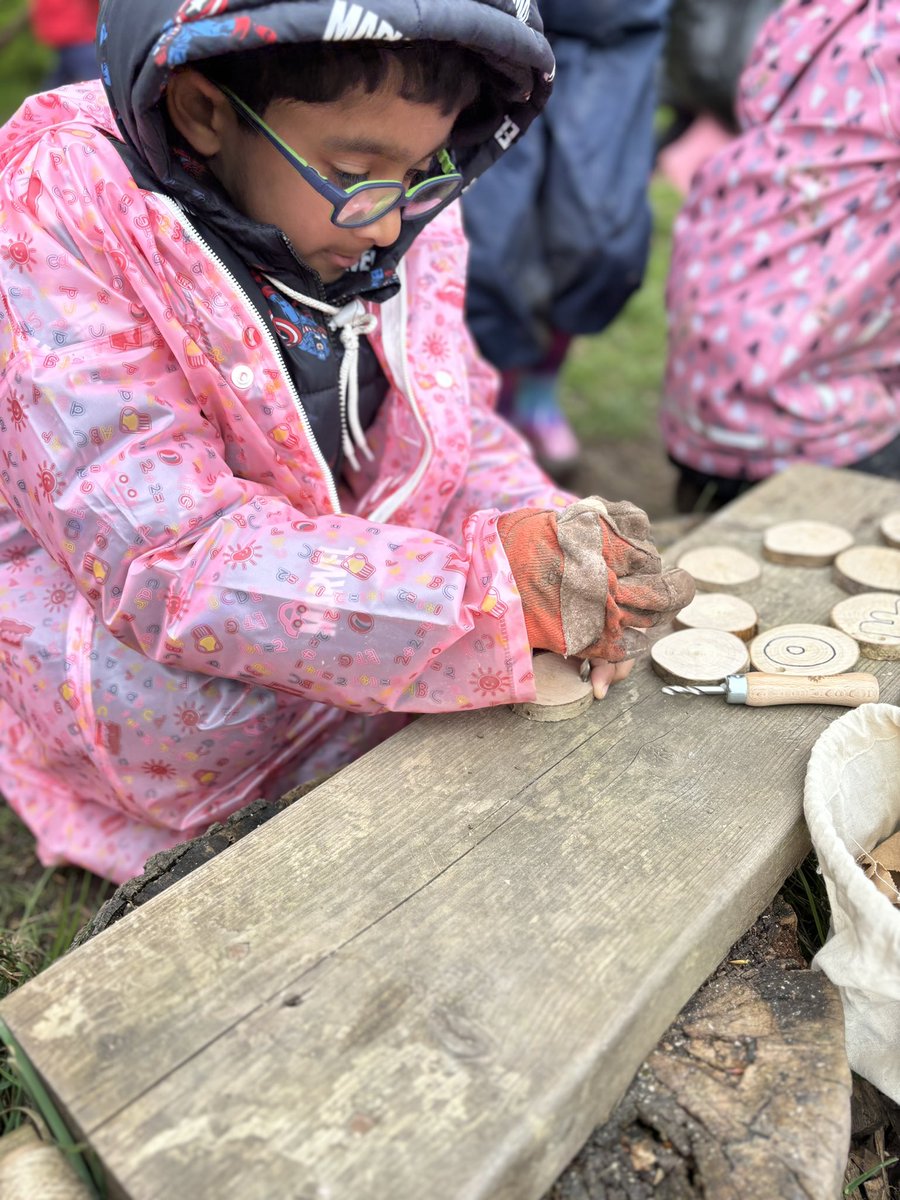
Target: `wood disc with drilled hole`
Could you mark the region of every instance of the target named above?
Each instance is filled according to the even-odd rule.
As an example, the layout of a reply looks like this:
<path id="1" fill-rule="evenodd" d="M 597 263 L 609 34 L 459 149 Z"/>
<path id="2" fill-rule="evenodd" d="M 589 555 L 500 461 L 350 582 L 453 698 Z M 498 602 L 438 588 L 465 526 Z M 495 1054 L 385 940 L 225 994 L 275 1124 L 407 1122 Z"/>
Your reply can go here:
<path id="1" fill-rule="evenodd" d="M 741 673 L 747 670 L 749 663 L 747 645 L 733 634 L 715 629 L 695 628 L 682 630 L 666 636 L 653 644 L 650 651 L 652 667 L 659 676 L 669 683 L 694 684 L 711 684 L 720 682 L 728 675 Z"/>
<path id="2" fill-rule="evenodd" d="M 900 659 L 900 595 L 886 592 L 880 593 L 869 592 L 851 596 L 837 604 L 831 612 L 830 619 L 834 626 L 854 639 L 859 645 L 864 656 L 871 659 Z"/>
<path id="3" fill-rule="evenodd" d="M 889 546 L 896 548 L 900 548 L 900 509 L 886 515 L 880 523 L 879 528 L 882 536 Z"/>
<path id="4" fill-rule="evenodd" d="M 536 700 L 510 706 L 521 716 L 540 722 L 557 722 L 574 718 L 587 710 L 593 702 L 593 687 L 590 679 L 581 679 L 582 660 L 571 657 L 567 658 L 553 653 L 543 653 L 534 655 L 533 668 L 535 678 Z"/>
<path id="5" fill-rule="evenodd" d="M 673 624 L 679 629 L 714 629 L 730 633 L 745 641 L 749 641 L 757 631 L 758 615 L 754 607 L 743 599 L 724 593 L 698 593 L 690 604 L 676 614 Z"/>
<path id="6" fill-rule="evenodd" d="M 760 633 L 750 644 L 750 659 L 755 670 L 772 673 L 816 676 L 840 674 L 852 670 L 859 658 L 860 648 L 853 638 L 832 627 L 813 624 L 800 623 L 778 626 Z"/>
<path id="7" fill-rule="evenodd" d="M 709 592 L 737 590 L 754 582 L 760 577 L 761 569 L 757 561 L 743 551 L 727 546 L 707 546 L 686 552 L 678 561 L 677 566 L 687 571 L 694 579 L 698 589 Z"/>
<path id="8" fill-rule="evenodd" d="M 763 538 L 763 555 L 770 561 L 786 565 L 815 567 L 829 565 L 838 554 L 852 546 L 855 538 L 847 530 L 832 524 L 810 520 L 795 520 L 770 526 L 765 532 Z"/>
<path id="9" fill-rule="evenodd" d="M 837 581 L 844 590 L 853 593 L 891 591 L 900 593 L 900 549 L 875 546 L 855 546 L 838 555 L 834 563 L 834 573 Z"/>

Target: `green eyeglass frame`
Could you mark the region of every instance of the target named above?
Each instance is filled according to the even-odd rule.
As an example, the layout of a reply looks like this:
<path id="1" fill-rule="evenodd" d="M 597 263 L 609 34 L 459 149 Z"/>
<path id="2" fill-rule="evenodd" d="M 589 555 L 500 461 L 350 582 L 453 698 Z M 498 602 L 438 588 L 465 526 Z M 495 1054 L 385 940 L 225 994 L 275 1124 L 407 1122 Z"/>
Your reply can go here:
<path id="1" fill-rule="evenodd" d="M 345 190 L 339 187 L 322 174 L 293 149 L 251 108 L 226 86 L 218 85 L 239 116 L 274 146 L 312 188 L 332 205 L 331 222 L 338 227 L 359 228 L 379 220 L 396 208 L 400 208 L 403 219 L 412 220 L 432 212 L 455 197 L 462 189 L 464 180 L 446 149 L 440 150 L 435 157 L 443 173 L 425 179 L 407 190 L 401 181 L 383 180 L 365 180 Z"/>

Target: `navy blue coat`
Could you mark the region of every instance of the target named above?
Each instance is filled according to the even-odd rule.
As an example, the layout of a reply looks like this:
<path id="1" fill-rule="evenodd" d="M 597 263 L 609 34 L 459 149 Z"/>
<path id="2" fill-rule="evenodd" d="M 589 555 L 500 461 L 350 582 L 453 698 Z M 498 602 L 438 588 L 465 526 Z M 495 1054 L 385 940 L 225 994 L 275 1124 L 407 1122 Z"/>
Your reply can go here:
<path id="1" fill-rule="evenodd" d="M 669 0 L 545 0 L 539 5 L 557 62 L 556 83 L 545 112 L 503 158 L 463 195 L 465 226 L 472 243 L 468 301 L 468 318 L 481 351 L 502 369 L 535 365 L 543 357 L 549 328 L 572 334 L 599 332 L 614 318 L 643 278 L 652 227 L 646 187 L 652 166 L 656 74 L 664 37 Z"/>

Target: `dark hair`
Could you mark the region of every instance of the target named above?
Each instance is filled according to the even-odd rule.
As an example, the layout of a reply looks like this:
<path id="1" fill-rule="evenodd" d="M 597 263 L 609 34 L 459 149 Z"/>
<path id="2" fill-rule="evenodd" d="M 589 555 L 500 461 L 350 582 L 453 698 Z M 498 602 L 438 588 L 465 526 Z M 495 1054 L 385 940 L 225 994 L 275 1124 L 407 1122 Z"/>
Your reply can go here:
<path id="1" fill-rule="evenodd" d="M 195 64 L 213 83 L 227 86 L 261 115 L 276 100 L 295 100 L 308 103 L 330 103 L 357 89 L 372 95 L 389 81 L 398 80 L 398 94 L 407 101 L 438 106 L 446 116 L 458 108 L 462 109 L 457 128 L 480 128 L 500 118 L 514 90 L 510 81 L 473 50 L 459 44 L 425 39 L 386 46 L 384 42 L 308 43 L 268 46 L 222 56 Z"/>

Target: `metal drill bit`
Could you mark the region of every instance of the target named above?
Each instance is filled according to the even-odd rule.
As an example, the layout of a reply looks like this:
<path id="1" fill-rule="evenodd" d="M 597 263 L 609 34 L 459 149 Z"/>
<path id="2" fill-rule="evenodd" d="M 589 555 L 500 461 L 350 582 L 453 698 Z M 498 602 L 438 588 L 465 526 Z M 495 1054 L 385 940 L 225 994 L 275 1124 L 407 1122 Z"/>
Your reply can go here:
<path id="1" fill-rule="evenodd" d="M 664 686 L 661 690 L 666 695 L 684 694 L 695 695 L 726 695 L 726 686 L 724 683 L 717 685 L 701 685 L 693 686 L 671 685 Z"/>
<path id="2" fill-rule="evenodd" d="M 668 695 L 683 694 L 695 696 L 704 696 L 708 695 L 723 696 L 729 704 L 745 704 L 748 699 L 748 676 L 739 674 L 726 676 L 719 684 L 711 685 L 668 685 L 662 688 L 663 693 Z"/>

